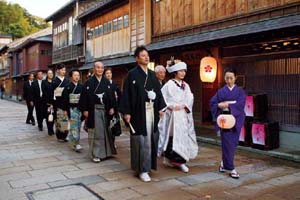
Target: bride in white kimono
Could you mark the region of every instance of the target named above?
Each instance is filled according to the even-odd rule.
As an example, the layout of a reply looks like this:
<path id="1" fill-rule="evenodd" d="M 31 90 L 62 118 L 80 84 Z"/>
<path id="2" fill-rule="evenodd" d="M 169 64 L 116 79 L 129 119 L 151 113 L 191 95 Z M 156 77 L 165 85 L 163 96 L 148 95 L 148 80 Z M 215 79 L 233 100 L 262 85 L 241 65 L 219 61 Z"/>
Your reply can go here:
<path id="1" fill-rule="evenodd" d="M 164 155 L 164 164 L 172 167 L 176 167 L 187 173 L 190 169 L 184 164 L 198 155 L 198 146 L 194 126 L 192 111 L 194 97 L 190 89 L 189 85 L 185 82 L 183 80 L 186 74 L 187 66 L 183 61 L 166 68 L 167 71 L 172 74 L 174 78 L 168 81 L 161 90 L 164 98 L 167 105 L 167 109 L 164 116 L 160 120 L 158 125 L 160 134 L 158 148 L 158 156 Z"/>

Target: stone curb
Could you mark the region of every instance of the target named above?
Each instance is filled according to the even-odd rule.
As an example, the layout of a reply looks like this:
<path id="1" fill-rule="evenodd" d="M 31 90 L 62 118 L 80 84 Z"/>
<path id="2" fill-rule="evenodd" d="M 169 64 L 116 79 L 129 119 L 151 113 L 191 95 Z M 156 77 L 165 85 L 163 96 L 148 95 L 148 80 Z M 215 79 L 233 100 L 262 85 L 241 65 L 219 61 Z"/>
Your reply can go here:
<path id="1" fill-rule="evenodd" d="M 276 150 L 265 151 L 256 149 L 249 147 L 242 146 L 238 146 L 238 149 L 242 151 L 254 153 L 262 155 L 265 155 L 277 158 L 291 161 L 298 162 L 300 163 L 300 156 L 288 153 L 275 151 Z M 221 146 L 221 141 L 217 139 L 209 138 L 198 136 L 197 135 L 197 139 L 198 143 L 201 142 L 209 144 Z"/>

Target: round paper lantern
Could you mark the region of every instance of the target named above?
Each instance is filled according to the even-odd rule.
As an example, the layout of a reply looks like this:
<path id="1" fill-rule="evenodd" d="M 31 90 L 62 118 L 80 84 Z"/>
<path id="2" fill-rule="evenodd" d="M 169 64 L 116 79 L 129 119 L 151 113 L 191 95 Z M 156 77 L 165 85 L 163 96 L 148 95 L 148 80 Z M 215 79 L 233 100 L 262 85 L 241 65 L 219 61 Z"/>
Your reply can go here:
<path id="1" fill-rule="evenodd" d="M 218 116 L 217 121 L 218 126 L 222 129 L 230 129 L 234 127 L 236 122 L 236 120 L 234 116 L 230 114 L 222 114 Z"/>
<path id="2" fill-rule="evenodd" d="M 217 62 L 215 58 L 211 57 L 205 57 L 201 59 L 200 66 L 200 78 L 202 82 L 206 82 L 213 83 L 215 81 L 217 72 Z"/>

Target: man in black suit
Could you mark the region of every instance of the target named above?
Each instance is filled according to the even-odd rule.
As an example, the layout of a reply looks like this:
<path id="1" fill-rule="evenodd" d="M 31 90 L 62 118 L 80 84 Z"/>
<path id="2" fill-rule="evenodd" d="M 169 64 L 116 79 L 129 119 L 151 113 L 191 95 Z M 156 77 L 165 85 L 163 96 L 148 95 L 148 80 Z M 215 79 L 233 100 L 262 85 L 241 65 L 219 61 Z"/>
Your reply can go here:
<path id="1" fill-rule="evenodd" d="M 42 71 L 38 71 L 36 75 L 36 81 L 33 82 L 32 87 L 33 91 L 34 103 L 36 111 L 36 115 L 38 124 L 39 131 L 43 131 L 43 120 L 45 119 L 46 115 L 45 110 L 46 112 L 46 100 L 44 97 L 43 91 L 45 91 L 45 85 L 41 83 L 43 83 L 43 73 Z"/>
<path id="2" fill-rule="evenodd" d="M 32 72 L 30 75 L 29 73 L 28 81 L 25 82 L 23 86 L 23 97 L 26 102 L 28 111 L 26 122 L 28 124 L 32 124 L 34 127 L 35 123 L 35 120 L 33 116 L 34 103 L 33 102 L 33 95 L 32 84 L 34 79 L 34 75 Z"/>

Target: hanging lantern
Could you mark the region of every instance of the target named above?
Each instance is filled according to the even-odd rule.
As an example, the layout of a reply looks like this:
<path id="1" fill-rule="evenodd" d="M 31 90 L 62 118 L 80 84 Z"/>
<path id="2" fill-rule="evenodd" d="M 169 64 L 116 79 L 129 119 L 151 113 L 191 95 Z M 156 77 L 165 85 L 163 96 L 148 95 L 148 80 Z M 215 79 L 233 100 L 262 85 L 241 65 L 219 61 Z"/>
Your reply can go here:
<path id="1" fill-rule="evenodd" d="M 202 82 L 214 83 L 213 82 L 215 81 L 217 72 L 217 62 L 215 58 L 211 57 L 208 56 L 201 59 L 200 66 L 200 78 Z"/>
<path id="2" fill-rule="evenodd" d="M 230 129 L 234 127 L 236 122 L 236 120 L 234 116 L 230 114 L 222 114 L 218 116 L 217 121 L 218 126 L 222 129 Z"/>

